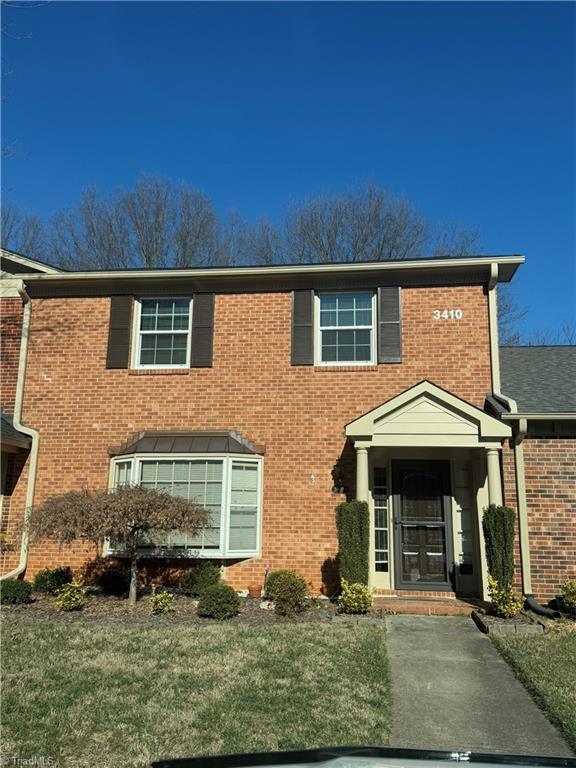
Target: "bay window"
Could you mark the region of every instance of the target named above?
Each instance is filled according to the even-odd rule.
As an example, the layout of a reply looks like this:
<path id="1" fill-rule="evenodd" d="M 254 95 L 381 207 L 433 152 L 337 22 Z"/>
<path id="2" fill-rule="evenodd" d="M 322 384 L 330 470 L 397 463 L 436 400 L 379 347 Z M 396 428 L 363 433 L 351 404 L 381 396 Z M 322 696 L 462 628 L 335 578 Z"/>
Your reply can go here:
<path id="1" fill-rule="evenodd" d="M 112 480 L 113 488 L 132 484 L 169 493 L 195 502 L 209 510 L 209 522 L 205 528 L 193 536 L 183 531 L 151 531 L 141 548 L 151 555 L 201 557 L 245 557 L 258 555 L 260 546 L 261 490 L 261 458 L 243 458 L 231 456 L 162 456 L 138 455 L 113 459 Z M 113 553 L 114 549 L 110 547 L 108 552 Z"/>

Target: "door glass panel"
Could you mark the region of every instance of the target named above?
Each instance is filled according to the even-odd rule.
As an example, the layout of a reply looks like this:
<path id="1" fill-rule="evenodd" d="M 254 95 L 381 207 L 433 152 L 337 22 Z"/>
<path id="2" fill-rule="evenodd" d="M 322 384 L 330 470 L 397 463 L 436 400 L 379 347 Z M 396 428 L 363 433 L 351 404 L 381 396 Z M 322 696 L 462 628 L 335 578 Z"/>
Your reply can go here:
<path id="1" fill-rule="evenodd" d="M 445 530 L 443 526 L 430 527 L 420 525 L 416 526 L 402 526 L 402 581 L 409 582 L 446 582 Z"/>
<path id="2" fill-rule="evenodd" d="M 441 462 L 433 462 L 434 466 L 423 466 L 424 462 L 418 467 L 418 462 L 406 462 L 405 466 L 399 466 L 395 481 L 399 498 L 398 520 L 399 526 L 399 571 L 400 581 L 407 584 L 448 584 L 447 537 L 447 526 L 445 502 L 445 496 L 449 491 L 447 475 L 448 465 Z"/>
<path id="3" fill-rule="evenodd" d="M 442 489 L 440 479 L 437 473 L 429 472 L 409 472 L 402 477 L 402 518 L 406 521 L 443 521 Z"/>

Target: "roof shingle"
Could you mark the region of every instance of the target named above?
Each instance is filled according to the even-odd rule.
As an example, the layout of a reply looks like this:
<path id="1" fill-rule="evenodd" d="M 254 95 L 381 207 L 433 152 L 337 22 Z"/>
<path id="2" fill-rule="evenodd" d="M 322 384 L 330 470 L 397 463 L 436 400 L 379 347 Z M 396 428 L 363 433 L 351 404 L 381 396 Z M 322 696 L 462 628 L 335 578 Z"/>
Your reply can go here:
<path id="1" fill-rule="evenodd" d="M 576 346 L 513 346 L 500 348 L 501 392 L 516 401 L 519 413 L 544 413 L 549 412 L 576 413 Z"/>

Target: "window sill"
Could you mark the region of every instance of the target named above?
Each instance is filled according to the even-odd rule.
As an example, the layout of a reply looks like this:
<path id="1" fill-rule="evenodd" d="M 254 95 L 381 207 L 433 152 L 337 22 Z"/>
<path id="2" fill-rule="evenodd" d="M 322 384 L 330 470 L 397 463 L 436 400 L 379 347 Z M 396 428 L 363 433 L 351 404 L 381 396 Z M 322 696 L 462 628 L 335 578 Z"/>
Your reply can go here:
<path id="1" fill-rule="evenodd" d="M 135 376 L 143 376 L 150 375 L 154 376 L 161 375 L 190 375 L 190 368 L 159 368 L 157 369 L 128 369 L 128 375 Z"/>
<path id="2" fill-rule="evenodd" d="M 318 366 L 314 366 L 314 372 L 321 373 L 327 372 L 331 373 L 338 372 L 352 372 L 356 373 L 363 372 L 373 372 L 378 370 L 378 366 L 375 364 L 371 364 L 367 365 L 340 365 L 332 366 L 326 365 Z"/>

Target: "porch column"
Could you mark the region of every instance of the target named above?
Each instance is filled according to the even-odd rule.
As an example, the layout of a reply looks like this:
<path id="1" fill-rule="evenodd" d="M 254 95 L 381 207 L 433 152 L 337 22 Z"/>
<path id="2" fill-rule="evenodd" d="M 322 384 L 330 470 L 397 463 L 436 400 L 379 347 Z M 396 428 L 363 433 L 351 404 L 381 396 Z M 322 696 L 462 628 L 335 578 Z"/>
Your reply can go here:
<path id="1" fill-rule="evenodd" d="M 488 493 L 489 497 L 489 503 L 499 506 L 503 502 L 500 470 L 499 449 L 495 448 L 488 448 L 486 452 L 487 456 Z"/>
<path id="2" fill-rule="evenodd" d="M 369 481 L 368 474 L 368 451 L 367 447 L 356 446 L 356 497 L 358 500 L 368 502 Z"/>

